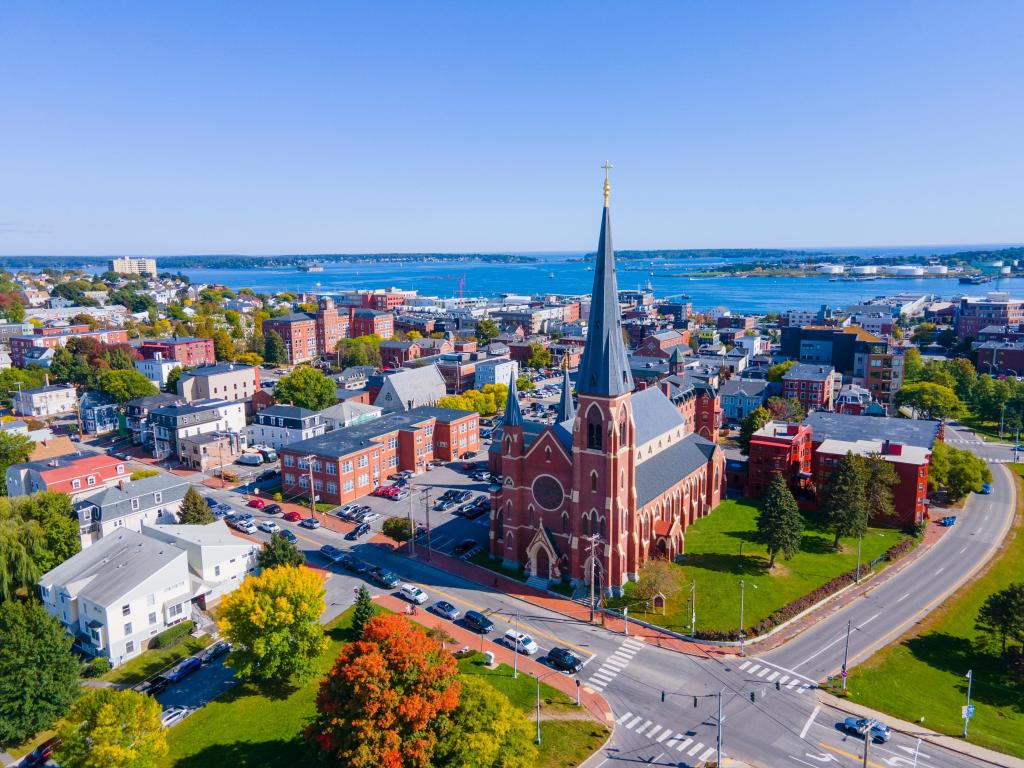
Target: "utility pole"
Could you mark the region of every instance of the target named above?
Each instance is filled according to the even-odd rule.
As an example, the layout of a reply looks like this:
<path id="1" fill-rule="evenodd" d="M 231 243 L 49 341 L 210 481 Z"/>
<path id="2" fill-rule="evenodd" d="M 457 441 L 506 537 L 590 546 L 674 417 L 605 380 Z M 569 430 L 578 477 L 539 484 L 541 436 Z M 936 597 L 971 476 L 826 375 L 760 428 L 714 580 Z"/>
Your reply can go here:
<path id="1" fill-rule="evenodd" d="M 590 559 L 591 563 L 590 572 L 590 622 L 593 623 L 595 619 L 595 582 L 596 560 L 595 552 L 596 550 L 596 544 L 598 539 L 597 534 L 593 534 L 589 537 L 590 545 Z"/>
<path id="2" fill-rule="evenodd" d="M 864 736 L 864 750 L 862 768 L 868 768 L 869 763 L 868 762 L 869 748 L 872 740 L 871 731 L 877 721 L 873 720 L 868 720 L 865 727 Z"/>
<path id="3" fill-rule="evenodd" d="M 413 495 L 411 492 L 409 496 L 408 517 L 410 534 L 409 545 L 410 555 L 415 557 L 415 543 L 416 531 L 413 513 Z"/>
<path id="4" fill-rule="evenodd" d="M 423 494 L 426 522 L 426 560 L 431 561 L 431 538 L 430 519 L 429 515 L 430 511 L 430 488 L 425 488 L 422 493 Z"/>
<path id="5" fill-rule="evenodd" d="M 858 537 L 857 561 L 855 579 L 855 583 L 859 584 L 860 577 L 861 561 L 861 548 L 862 544 L 863 536 Z"/>
<path id="6" fill-rule="evenodd" d="M 221 480 L 221 486 L 222 488 L 226 487 L 226 481 L 224 477 L 223 445 L 223 438 L 220 439 L 219 446 L 220 472 Z"/>
<path id="7" fill-rule="evenodd" d="M 718 693 L 718 706 L 717 729 L 717 754 L 716 758 L 718 766 L 721 766 L 722 756 L 722 695 L 724 688 Z"/>
<path id="8" fill-rule="evenodd" d="M 740 651 L 740 655 L 741 657 L 745 656 L 744 645 L 745 632 L 744 631 L 745 624 L 744 623 L 744 580 L 740 579 L 741 598 L 740 611 L 740 625 L 739 629 Z"/>
<path id="9" fill-rule="evenodd" d="M 306 457 L 309 480 L 309 492 L 311 517 L 316 518 L 316 496 L 314 488 L 313 467 L 313 461 L 315 457 L 310 455 Z"/>
<path id="10" fill-rule="evenodd" d="M 847 677 L 847 668 L 849 649 L 850 636 L 852 628 L 852 620 L 849 620 L 846 638 L 844 654 L 844 660 L 841 673 L 842 679 L 842 689 L 846 691 Z"/>

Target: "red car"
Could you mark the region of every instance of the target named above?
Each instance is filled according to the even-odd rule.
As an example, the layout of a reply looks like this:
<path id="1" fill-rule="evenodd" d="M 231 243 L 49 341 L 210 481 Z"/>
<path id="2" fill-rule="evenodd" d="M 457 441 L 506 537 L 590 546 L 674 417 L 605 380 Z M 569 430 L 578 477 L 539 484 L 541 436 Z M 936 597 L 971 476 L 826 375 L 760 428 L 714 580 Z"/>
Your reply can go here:
<path id="1" fill-rule="evenodd" d="M 302 515 L 295 511 L 290 511 L 283 514 L 283 519 L 290 522 L 297 522 L 302 519 Z"/>
<path id="2" fill-rule="evenodd" d="M 262 499 L 258 498 L 253 498 L 247 502 L 247 506 L 252 508 L 261 509 L 265 506 L 267 502 Z"/>

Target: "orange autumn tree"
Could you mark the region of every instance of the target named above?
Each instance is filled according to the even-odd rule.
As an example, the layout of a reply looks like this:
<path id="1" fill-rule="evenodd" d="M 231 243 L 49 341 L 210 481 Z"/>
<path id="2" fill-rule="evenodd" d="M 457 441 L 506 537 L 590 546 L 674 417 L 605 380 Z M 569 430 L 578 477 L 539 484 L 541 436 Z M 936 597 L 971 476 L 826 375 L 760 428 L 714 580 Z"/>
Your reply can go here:
<path id="1" fill-rule="evenodd" d="M 430 764 L 440 731 L 445 727 L 448 715 L 458 706 L 461 689 L 456 661 L 420 628 L 398 615 L 380 615 L 367 622 L 361 639 L 344 647 L 327 677 L 322 681 L 317 700 L 318 715 L 307 731 L 307 736 L 328 762 L 353 768 L 424 768 Z"/>

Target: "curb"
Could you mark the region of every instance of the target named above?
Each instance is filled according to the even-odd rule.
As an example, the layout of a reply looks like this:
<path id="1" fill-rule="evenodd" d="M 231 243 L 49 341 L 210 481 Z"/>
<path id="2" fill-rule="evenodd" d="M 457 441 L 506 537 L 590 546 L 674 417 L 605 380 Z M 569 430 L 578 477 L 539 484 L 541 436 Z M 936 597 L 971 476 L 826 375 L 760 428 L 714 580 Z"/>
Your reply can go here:
<path id="1" fill-rule="evenodd" d="M 914 738 L 919 738 L 926 743 L 1003 768 L 1024 768 L 1024 760 L 963 741 L 959 738 L 946 735 L 926 729 L 916 724 L 900 720 L 895 720 L 889 715 L 837 697 L 819 689 L 816 694 L 820 703 L 850 715 L 875 718 L 885 721 L 892 729 Z"/>

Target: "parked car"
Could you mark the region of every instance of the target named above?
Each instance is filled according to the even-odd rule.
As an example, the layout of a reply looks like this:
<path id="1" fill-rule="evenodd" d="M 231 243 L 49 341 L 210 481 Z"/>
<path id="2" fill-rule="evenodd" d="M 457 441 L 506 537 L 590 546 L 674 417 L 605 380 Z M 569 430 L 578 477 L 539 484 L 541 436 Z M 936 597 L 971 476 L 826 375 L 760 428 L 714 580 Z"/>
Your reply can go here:
<path id="1" fill-rule="evenodd" d="M 583 663 L 576 655 L 567 649 L 559 647 L 551 649 L 547 654 L 547 660 L 550 665 L 557 669 L 572 673 L 579 673 L 583 668 Z"/>
<path id="2" fill-rule="evenodd" d="M 273 449 L 267 448 L 261 448 L 257 450 L 267 464 L 278 460 L 278 456 L 277 452 Z"/>
<path id="3" fill-rule="evenodd" d="M 229 504 L 225 503 L 218 503 L 213 509 L 214 515 L 226 515 L 231 514 L 232 508 Z"/>
<path id="4" fill-rule="evenodd" d="M 410 493 L 409 490 L 401 489 L 391 497 L 392 500 L 397 501 L 404 499 L 409 497 Z"/>
<path id="5" fill-rule="evenodd" d="M 417 605 L 421 605 L 429 599 L 427 593 L 415 585 L 406 583 L 401 585 L 400 589 L 400 593 L 402 597 Z"/>
<path id="6" fill-rule="evenodd" d="M 192 710 L 190 708 L 182 706 L 172 706 L 164 709 L 161 716 L 161 727 L 165 729 L 173 726 L 179 723 L 191 714 Z"/>
<path id="7" fill-rule="evenodd" d="M 276 503 L 268 504 L 262 508 L 263 513 L 271 515 L 278 514 L 282 512 L 282 507 Z"/>
<path id="8" fill-rule="evenodd" d="M 288 541 L 293 544 L 296 544 L 298 540 L 297 536 L 289 530 L 283 528 L 279 534 L 282 538 Z"/>
<path id="9" fill-rule="evenodd" d="M 53 753 L 62 742 L 62 738 L 54 736 L 40 744 L 21 761 L 20 765 L 24 768 L 34 768 L 45 765 L 51 758 Z"/>
<path id="10" fill-rule="evenodd" d="M 454 605 L 449 602 L 441 600 L 435 603 L 428 609 L 435 614 L 451 621 L 457 620 L 460 616 L 460 612 Z"/>
<path id="11" fill-rule="evenodd" d="M 843 726 L 844 730 L 852 734 L 856 734 L 864 736 L 870 721 L 864 718 L 848 717 L 844 720 Z M 891 730 L 887 725 L 875 720 L 870 729 L 870 734 L 873 741 L 879 743 L 884 743 L 889 741 L 891 737 Z"/>
<path id="12" fill-rule="evenodd" d="M 362 515 L 361 520 L 362 523 L 368 524 L 380 518 L 382 516 L 376 512 L 371 510 Z"/>
<path id="13" fill-rule="evenodd" d="M 455 556 L 461 556 L 479 547 L 479 545 L 475 539 L 465 539 L 454 547 L 453 552 Z"/>
<path id="14" fill-rule="evenodd" d="M 433 507 L 434 511 L 440 512 L 449 510 L 456 506 L 456 502 L 453 500 L 449 500 L 441 499 Z"/>
<path id="15" fill-rule="evenodd" d="M 395 587 L 399 584 L 399 580 L 394 573 L 386 569 L 379 567 L 375 567 L 369 571 L 369 577 L 377 584 L 385 588 L 391 589 Z"/>
<path id="16" fill-rule="evenodd" d="M 357 510 L 359 509 L 359 505 L 353 504 L 348 504 L 341 507 L 336 513 L 339 518 L 347 520 L 351 519 L 351 515 Z"/>
<path id="17" fill-rule="evenodd" d="M 350 541 L 354 541 L 370 532 L 370 526 L 366 523 L 360 523 L 352 530 L 347 533 L 344 538 Z"/>
<path id="18" fill-rule="evenodd" d="M 339 562 L 345 555 L 344 551 L 330 544 L 325 544 L 320 549 L 320 553 L 328 560 L 333 563 Z"/>
<path id="19" fill-rule="evenodd" d="M 513 629 L 506 631 L 503 637 L 503 641 L 505 645 L 519 653 L 527 655 L 532 655 L 538 652 L 539 648 L 533 638 L 526 634 Z"/>
<path id="20" fill-rule="evenodd" d="M 211 509 L 215 508 L 220 503 L 216 498 L 209 496 L 205 496 L 203 497 L 207 504 Z"/>
<path id="21" fill-rule="evenodd" d="M 263 481 L 275 479 L 278 475 L 278 470 L 273 469 L 269 469 L 260 473 L 257 477 L 257 481 L 261 482 Z"/>
<path id="22" fill-rule="evenodd" d="M 245 534 L 251 535 L 257 532 L 257 526 L 250 520 L 240 520 L 236 525 L 236 530 Z"/>
<path id="23" fill-rule="evenodd" d="M 265 520 L 260 522 L 258 526 L 259 530 L 272 534 L 281 531 L 281 528 L 277 522 L 273 520 Z"/>
<path id="24" fill-rule="evenodd" d="M 247 521 L 254 522 L 254 518 L 253 514 L 246 512 L 242 512 L 237 515 L 237 521 L 242 522 Z"/>
<path id="25" fill-rule="evenodd" d="M 220 657 L 229 653 L 231 646 L 226 640 L 218 640 L 203 650 L 199 655 L 201 663 L 207 664 Z"/>
<path id="26" fill-rule="evenodd" d="M 244 453 L 235 460 L 237 464 L 248 466 L 258 466 L 264 463 L 263 457 L 258 453 Z"/>
<path id="27" fill-rule="evenodd" d="M 258 498 L 252 498 L 247 502 L 246 506 L 257 509 L 261 509 L 267 505 L 267 503 L 265 500 Z"/>
<path id="28" fill-rule="evenodd" d="M 992 493 L 992 487 L 990 483 L 983 483 L 981 487 L 980 493 L 986 495 Z"/>
<path id="29" fill-rule="evenodd" d="M 350 553 L 346 553 L 341 562 L 342 566 L 356 573 L 360 574 L 368 572 L 370 570 L 370 566 L 366 563 Z"/>
<path id="30" fill-rule="evenodd" d="M 479 633 L 488 634 L 494 630 L 494 624 L 483 614 L 474 610 L 466 611 L 464 618 L 464 623 L 471 629 Z"/>
<path id="31" fill-rule="evenodd" d="M 299 524 L 301 526 L 308 529 L 318 529 L 321 525 L 320 521 L 315 518 L 306 518 L 301 520 Z"/>
<path id="32" fill-rule="evenodd" d="M 177 683 L 200 668 L 202 662 L 198 656 L 192 656 L 183 660 L 167 671 L 160 675 L 171 683 Z"/>
<path id="33" fill-rule="evenodd" d="M 283 515 L 283 519 L 289 522 L 298 522 L 303 518 L 299 512 L 293 510 L 287 512 Z"/>

